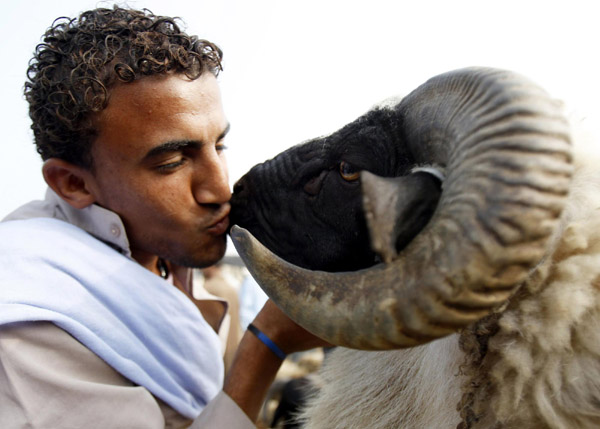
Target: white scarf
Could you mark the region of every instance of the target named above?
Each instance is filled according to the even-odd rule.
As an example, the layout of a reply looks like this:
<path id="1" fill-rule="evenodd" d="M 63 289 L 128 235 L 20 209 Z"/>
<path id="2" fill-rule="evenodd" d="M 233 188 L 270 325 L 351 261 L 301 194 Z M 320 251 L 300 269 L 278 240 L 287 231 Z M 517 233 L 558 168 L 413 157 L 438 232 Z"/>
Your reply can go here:
<path id="1" fill-rule="evenodd" d="M 50 321 L 68 332 L 129 380 L 146 388 L 181 414 L 189 418 L 196 418 L 204 406 L 220 391 L 223 380 L 223 367 L 218 336 L 203 318 L 193 303 L 175 287 L 79 228 L 59 220 L 47 218 L 0 222 L 0 324 L 30 321 Z"/>

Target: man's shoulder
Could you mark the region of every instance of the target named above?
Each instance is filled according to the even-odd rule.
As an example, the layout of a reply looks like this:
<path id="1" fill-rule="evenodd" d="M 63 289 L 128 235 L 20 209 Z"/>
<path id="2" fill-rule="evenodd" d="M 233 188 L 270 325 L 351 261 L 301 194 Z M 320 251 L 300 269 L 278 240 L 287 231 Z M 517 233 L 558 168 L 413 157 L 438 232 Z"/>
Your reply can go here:
<path id="1" fill-rule="evenodd" d="M 36 217 L 36 218 L 5 220 L 0 223 L 0 238 L 4 240 L 12 238 L 17 239 L 23 239 L 23 234 L 26 234 L 28 243 L 39 241 L 53 237 L 68 239 L 70 236 L 74 240 L 79 240 L 83 237 L 89 238 L 90 242 L 99 241 L 81 228 L 66 221 L 49 217 Z"/>
<path id="2" fill-rule="evenodd" d="M 31 363 L 31 359 L 42 359 L 47 366 L 50 362 L 54 366 L 66 365 L 64 370 L 73 371 L 83 368 L 93 368 L 92 374 L 107 374 L 101 378 L 110 379 L 113 384 L 132 385 L 134 384 L 121 376 L 80 342 L 67 332 L 51 322 L 45 321 L 32 321 L 8 324 L 0 326 L 0 359 L 18 360 L 24 358 Z M 87 364 L 73 366 L 73 361 Z M 58 368 L 53 368 L 58 372 Z"/>
<path id="3" fill-rule="evenodd" d="M 38 223 L 42 224 L 42 232 L 53 233 L 77 235 L 83 231 L 110 246 L 126 256 L 131 256 L 126 231 L 121 219 L 117 214 L 98 205 L 93 204 L 84 208 L 75 208 L 56 194 L 52 189 L 48 188 L 44 200 L 32 201 L 18 208 L 4 218 L 0 224 L 15 221 L 33 221 L 26 224 L 26 229 L 32 227 Z M 79 229 L 64 228 L 64 223 L 69 224 Z M 49 218 L 63 223 L 46 222 Z M 10 229 L 23 224 L 11 224 Z M 15 230 L 13 233 L 23 232 Z"/>
<path id="4" fill-rule="evenodd" d="M 38 321 L 17 323 L 0 326 L 0 361 L 4 370 L 0 374 L 0 426 L 4 427 L 31 426 L 30 410 L 36 409 L 36 422 L 69 422 L 70 427 L 88 426 L 92 422 L 98 426 L 109 427 L 118 425 L 125 421 L 136 427 L 157 427 L 171 415 L 183 422 L 187 421 L 141 386 L 137 385 L 122 375 L 67 332 L 51 322 Z"/>
<path id="5" fill-rule="evenodd" d="M 18 249 L 30 249 L 39 251 L 47 248 L 52 253 L 56 252 L 57 246 L 63 247 L 63 243 L 73 242 L 91 245 L 95 245 L 100 242 L 80 228 L 67 222 L 58 219 L 43 217 L 26 219 L 10 220 L 0 222 L 0 252 L 3 248 Z"/>
<path id="6" fill-rule="evenodd" d="M 17 232 L 28 231 L 37 231 L 41 233 L 47 233 L 49 234 L 60 233 L 74 228 L 82 231 L 81 229 L 65 221 L 59 219 L 48 217 L 32 217 L 34 218 L 14 219 L 7 218 L 0 223 L 0 229 L 3 233 L 11 231 Z"/>

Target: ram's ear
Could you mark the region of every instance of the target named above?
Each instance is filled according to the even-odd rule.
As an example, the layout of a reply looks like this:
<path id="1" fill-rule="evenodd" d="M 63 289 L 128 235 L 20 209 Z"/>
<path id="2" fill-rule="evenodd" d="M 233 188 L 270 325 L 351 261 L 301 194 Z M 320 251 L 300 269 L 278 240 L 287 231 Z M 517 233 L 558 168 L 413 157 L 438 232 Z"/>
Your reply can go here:
<path id="1" fill-rule="evenodd" d="M 92 173 L 88 170 L 57 158 L 50 158 L 44 162 L 42 170 L 45 181 L 56 194 L 73 207 L 77 209 L 82 209 L 89 206 L 95 202 L 95 198 L 93 194 L 89 189 L 93 178 Z"/>
<path id="2" fill-rule="evenodd" d="M 384 262 L 389 263 L 396 259 L 399 251 L 403 249 L 425 226 L 433 215 L 441 194 L 441 181 L 439 177 L 422 171 L 417 171 L 405 176 L 390 178 L 384 178 L 363 170 L 361 174 L 361 181 L 363 196 L 363 204 L 369 232 L 372 249 L 381 257 Z"/>

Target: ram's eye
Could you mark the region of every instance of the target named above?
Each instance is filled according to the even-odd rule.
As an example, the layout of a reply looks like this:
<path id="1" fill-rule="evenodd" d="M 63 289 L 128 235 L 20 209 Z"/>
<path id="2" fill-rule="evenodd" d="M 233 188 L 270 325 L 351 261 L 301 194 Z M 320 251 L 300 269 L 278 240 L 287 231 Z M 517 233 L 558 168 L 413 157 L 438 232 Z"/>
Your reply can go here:
<path id="1" fill-rule="evenodd" d="M 359 170 L 352 165 L 346 162 L 342 161 L 339 166 L 339 168 L 340 174 L 343 179 L 347 181 L 355 181 L 359 179 L 360 174 L 360 170 Z"/>

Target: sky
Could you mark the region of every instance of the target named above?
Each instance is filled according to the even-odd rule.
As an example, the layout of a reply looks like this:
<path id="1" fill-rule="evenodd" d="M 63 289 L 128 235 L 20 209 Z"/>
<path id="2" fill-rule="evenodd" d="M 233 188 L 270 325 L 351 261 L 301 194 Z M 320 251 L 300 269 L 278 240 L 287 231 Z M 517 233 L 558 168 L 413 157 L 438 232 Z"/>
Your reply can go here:
<path id="1" fill-rule="evenodd" d="M 218 1 L 132 0 L 119 5 L 150 9 L 156 14 L 182 17 L 186 31 L 215 42 L 224 50 L 224 72 L 219 76 L 225 112 L 233 127 L 227 139 L 231 185 L 251 167 L 304 140 L 333 132 L 387 97 L 407 94 L 430 77 L 454 69 L 470 66 L 487 66 L 514 70 L 537 82 L 556 98 L 564 101 L 566 113 L 576 119 L 577 125 L 600 142 L 600 96 L 598 49 L 600 37 L 595 1 L 511 0 L 502 1 L 386 0 L 355 1 L 351 0 L 224 0 Z M 82 11 L 97 7 L 111 7 L 113 3 L 83 0 L 3 1 L 3 22 L 0 28 L 0 45 L 4 59 L 0 71 L 0 124 L 3 132 L 0 177 L 0 219 L 30 199 L 42 199 L 46 188 L 41 175 L 41 161 L 34 147 L 26 105 L 22 92 L 28 62 L 42 34 L 58 16 L 74 16 Z"/>

